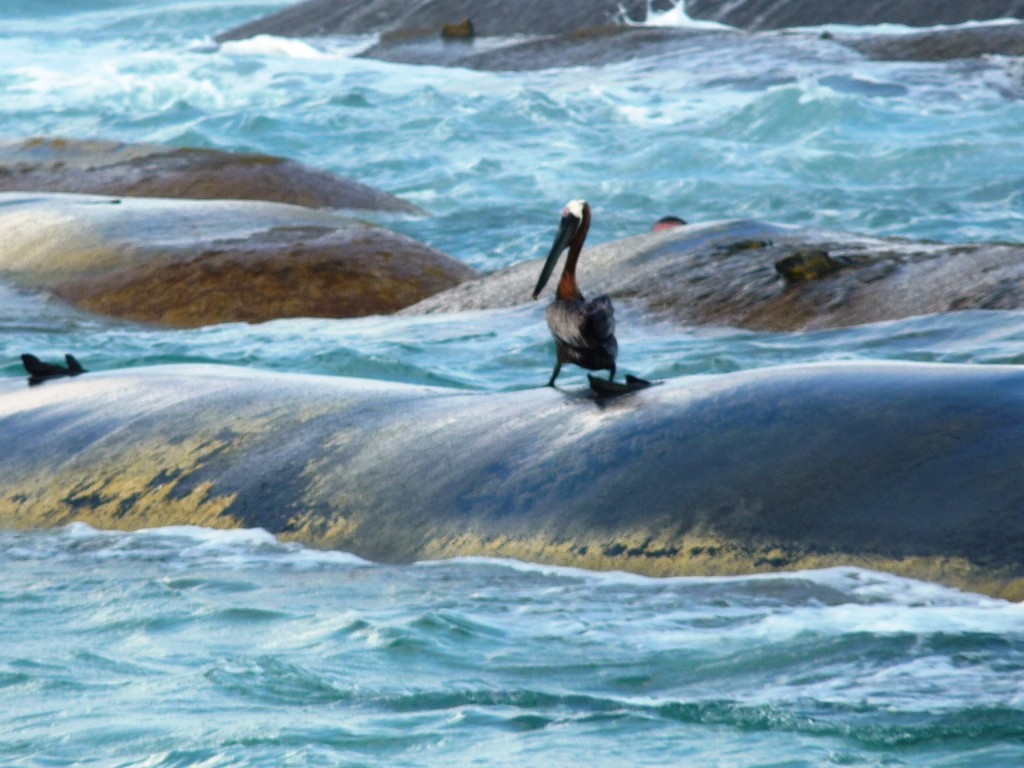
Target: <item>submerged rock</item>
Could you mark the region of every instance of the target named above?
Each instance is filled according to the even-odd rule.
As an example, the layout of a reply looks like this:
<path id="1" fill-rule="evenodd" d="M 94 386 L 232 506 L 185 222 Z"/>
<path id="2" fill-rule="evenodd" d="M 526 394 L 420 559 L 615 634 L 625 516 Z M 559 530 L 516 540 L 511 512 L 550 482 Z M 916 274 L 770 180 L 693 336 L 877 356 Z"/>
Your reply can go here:
<path id="1" fill-rule="evenodd" d="M 920 61 L 941 61 L 970 58 L 996 54 L 1010 56 L 1024 56 L 1024 23 L 1001 26 L 983 26 L 954 29 L 930 30 L 922 33 L 851 37 L 843 39 L 843 43 L 872 59 L 899 61 L 913 60 Z"/>
<path id="2" fill-rule="evenodd" d="M 187 327 L 232 321 L 256 322 L 292 316 L 345 317 L 392 312 L 477 274 L 471 268 L 403 235 L 331 212 L 273 203 L 245 201 L 120 198 L 81 195 L 0 193 L 0 275 L 18 287 L 46 290 L 83 309 L 126 319 Z"/>
<path id="3" fill-rule="evenodd" d="M 845 233 L 795 230 L 751 221 L 729 221 L 648 233 L 584 249 L 576 276 L 586 295 L 610 294 L 614 300 L 631 303 L 645 310 L 667 314 L 685 323 L 715 323 L 759 330 L 783 331 L 834 328 L 918 315 L 966 309 L 1016 309 L 1024 306 L 1024 245 L 981 243 L 955 245 L 864 237 Z M 542 260 L 532 260 L 460 285 L 403 310 L 407 314 L 492 308 L 528 303 Z M 805 263 L 815 261 L 807 255 L 825 252 L 827 260 L 818 258 L 816 268 L 807 270 L 803 280 L 785 279 L 775 265 L 803 252 Z"/>
<path id="4" fill-rule="evenodd" d="M 272 156 L 197 148 L 175 148 L 156 145 L 56 138 L 35 138 L 27 140 L 0 143 L 0 191 L 41 191 L 170 198 L 263 200 L 311 207 L 368 210 L 415 214 L 422 213 L 418 208 L 383 191 L 284 159 Z"/>
<path id="5" fill-rule="evenodd" d="M 859 0 L 853 3 L 846 0 L 735 0 L 725 3 L 720 0 L 687 0 L 686 9 L 693 18 L 711 19 L 749 30 L 762 30 L 830 24 L 873 25 L 887 23 L 926 27 L 937 25 L 946 25 L 1003 18 L 1024 18 L 1024 0 L 959 0 L 955 2 L 936 2 L 932 0 Z"/>
<path id="6" fill-rule="evenodd" d="M 3 527 L 55 526 L 79 519 L 97 527 L 125 529 L 174 524 L 264 528 L 280 536 L 385 562 L 480 554 L 600 569 L 618 569 L 654 575 L 723 575 L 854 564 L 1017 599 L 1024 598 L 1024 484 L 1009 468 L 1024 463 L 1024 370 L 1017 367 L 850 363 L 772 368 L 726 375 L 690 377 L 604 401 L 546 387 L 510 393 L 476 393 L 322 376 L 274 374 L 220 366 L 176 366 L 93 374 L 29 387 L 21 379 L 0 381 L 0 522 Z"/>

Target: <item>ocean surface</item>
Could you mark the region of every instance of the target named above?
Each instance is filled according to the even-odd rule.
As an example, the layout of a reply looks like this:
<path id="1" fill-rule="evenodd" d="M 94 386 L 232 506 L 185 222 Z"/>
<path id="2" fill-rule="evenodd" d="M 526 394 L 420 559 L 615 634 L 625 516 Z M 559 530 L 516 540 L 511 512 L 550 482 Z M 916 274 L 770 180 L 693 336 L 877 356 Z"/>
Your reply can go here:
<path id="1" fill-rule="evenodd" d="M 222 532 L 178 527 L 133 533 L 99 532 L 78 524 L 54 531 L 0 532 L 0 765 L 35 766 L 632 766 L 1024 766 L 1024 607 L 855 568 L 753 578 L 659 580 L 478 559 L 396 566 L 279 544 L 263 531 Z M 545 253 L 566 200 L 585 196 L 593 207 L 592 244 L 642 232 L 666 213 L 696 222 L 736 218 L 944 241 L 1024 241 L 1024 61 L 1002 57 L 947 63 L 870 62 L 819 41 L 820 28 L 684 46 L 674 54 L 600 67 L 499 74 L 355 59 L 375 38 L 257 39 L 215 46 L 212 34 L 287 6 L 261 0 L 4 0 L 0 9 L 0 138 L 68 136 L 264 152 L 296 159 L 398 193 L 431 215 L 375 218 L 485 271 Z M 541 303 L 487 313 L 346 320 L 296 319 L 178 331 L 106 320 L 0 286 L 0 376 L 21 376 L 20 352 L 53 359 L 71 351 L 91 370 L 174 362 L 208 362 L 499 391 L 538 386 L 550 373 L 552 350 Z M 817 360 L 893 359 L 984 364 L 1024 362 L 1024 312 L 967 312 L 805 334 L 767 334 L 720 327 L 682 327 L 619 309 L 620 360 L 623 370 L 663 379 Z M 679 8 L 653 22 L 688 25 Z M 582 373 L 565 371 L 565 386 L 582 385 Z"/>

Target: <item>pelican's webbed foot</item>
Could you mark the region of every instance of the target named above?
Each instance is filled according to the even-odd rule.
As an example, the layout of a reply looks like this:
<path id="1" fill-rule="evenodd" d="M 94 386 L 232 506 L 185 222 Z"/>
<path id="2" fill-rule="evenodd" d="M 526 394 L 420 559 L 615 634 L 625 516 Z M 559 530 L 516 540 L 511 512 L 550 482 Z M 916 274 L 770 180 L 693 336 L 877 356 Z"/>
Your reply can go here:
<path id="1" fill-rule="evenodd" d="M 619 383 L 601 378 L 596 377 L 592 374 L 588 374 L 588 379 L 592 390 L 599 398 L 616 396 L 626 394 L 652 386 L 655 383 L 628 374 L 624 383 Z"/>

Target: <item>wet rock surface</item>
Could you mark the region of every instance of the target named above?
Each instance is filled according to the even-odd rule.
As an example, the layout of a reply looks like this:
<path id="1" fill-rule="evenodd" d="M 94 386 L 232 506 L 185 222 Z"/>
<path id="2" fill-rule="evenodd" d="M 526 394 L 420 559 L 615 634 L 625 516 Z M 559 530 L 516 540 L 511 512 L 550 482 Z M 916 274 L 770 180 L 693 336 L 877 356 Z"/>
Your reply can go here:
<path id="1" fill-rule="evenodd" d="M 850 363 L 789 367 L 680 379 L 609 400 L 544 387 L 509 393 L 474 393 L 334 377 L 277 374 L 220 366 L 183 365 L 89 374 L 30 387 L 21 379 L 0 384 L 0 526 L 46 527 L 76 520 L 121 529 L 177 524 L 264 528 L 280 536 L 388 562 L 477 554 L 658 575 L 749 573 L 846 564 L 881 569 L 1017 599 L 1024 597 L 1024 519 L 1019 514 L 1024 488 L 1018 473 L 1005 471 L 1024 462 L 1024 373 L 1019 367 Z"/>
<path id="2" fill-rule="evenodd" d="M 860 3 L 820 2 L 816 0 L 742 0 L 726 3 L 715 0 L 688 0 L 687 11 L 694 20 L 713 21 L 734 27 L 736 31 L 629 27 L 628 21 L 645 19 L 647 3 L 579 0 L 559 5 L 557 12 L 534 0 L 470 2 L 466 0 L 431 0 L 411 6 L 391 0 L 352 1 L 312 0 L 216 36 L 222 42 L 264 34 L 299 37 L 378 33 L 382 40 L 360 55 L 398 63 L 458 66 L 489 70 L 527 70 L 551 67 L 592 66 L 671 52 L 696 37 L 711 45 L 722 35 L 834 24 L 869 25 L 888 23 L 927 27 L 1008 18 L 1024 18 L 1024 0 L 980 0 L 936 5 L 928 0 L 892 0 Z M 910 35 L 877 35 L 850 37 L 837 34 L 836 39 L 872 59 L 944 61 L 990 54 L 1022 55 L 1024 34 L 1014 26 L 985 26 L 965 29 L 933 29 Z M 443 30 L 471 20 L 474 35 L 460 40 L 444 35 Z M 665 10 L 672 3 L 654 0 L 654 10 Z"/>
<path id="3" fill-rule="evenodd" d="M 444 41 L 433 33 L 392 35 L 383 37 L 380 42 L 360 54 L 364 57 L 384 60 L 397 63 L 454 66 L 493 71 L 521 71 L 545 68 L 583 66 L 595 66 L 685 50 L 687 45 L 707 45 L 712 40 L 741 37 L 739 32 L 617 26 L 608 25 L 588 28 L 564 34 L 534 38 L 523 41 L 507 40 Z"/>
<path id="4" fill-rule="evenodd" d="M 265 34 L 294 37 L 315 37 L 329 35 L 418 31 L 439 36 L 445 24 L 452 24 L 470 18 L 476 36 L 504 36 L 520 34 L 557 35 L 621 21 L 623 11 L 633 18 L 642 18 L 646 12 L 646 0 L 574 0 L 553 6 L 549 3 L 532 0 L 429 0 L 412 4 L 395 0 L 309 0 L 271 15 L 218 34 L 215 39 L 220 42 Z"/>
<path id="5" fill-rule="evenodd" d="M 78 195 L 0 193 L 0 277 L 17 287 L 46 290 L 80 308 L 125 319 L 188 327 L 231 321 L 257 322 L 291 316 L 343 317 L 389 313 L 475 275 L 474 270 L 404 235 L 332 212 L 265 202 L 124 198 Z"/>
<path id="6" fill-rule="evenodd" d="M 412 4 L 395 0 L 309 0 L 217 35 L 217 41 L 240 39 L 260 34 L 301 37 L 417 30 L 439 34 L 444 26 L 470 18 L 477 36 L 505 36 L 517 34 L 558 35 L 602 25 L 624 23 L 626 18 L 643 21 L 647 12 L 646 0 L 568 0 L 555 6 L 536 0 L 433 0 Z M 688 0 L 686 10 L 693 19 L 716 21 L 745 30 L 767 30 L 828 24 L 866 25 L 892 23 L 914 26 L 946 25 L 1003 18 L 1024 18 L 1024 0 L 969 0 L 940 3 L 929 0 L 867 0 L 855 3 L 827 0 Z M 653 0 L 655 11 L 668 9 L 674 4 L 665 0 Z"/>
<path id="7" fill-rule="evenodd" d="M 935 2 L 931 0 L 859 0 L 855 2 L 840 0 L 739 0 L 728 2 L 721 0 L 687 0 L 687 12 L 694 18 L 711 19 L 749 30 L 764 30 L 830 24 L 869 25 L 891 23 L 918 26 L 946 25 L 1003 18 L 1024 18 L 1024 0 L 964 0 L 960 2 Z"/>
<path id="8" fill-rule="evenodd" d="M 734 221 L 677 228 L 584 248 L 576 275 L 585 296 L 609 293 L 613 299 L 687 323 L 712 323 L 759 330 L 786 331 L 834 328 L 925 314 L 966 309 L 1016 309 L 1024 306 L 1024 245 L 979 243 L 956 245 L 863 237 L 845 233 L 792 230 L 752 221 Z M 402 311 L 411 314 L 511 306 L 528 302 L 541 267 L 539 259 L 470 281 L 431 297 Z M 806 279 L 786 279 L 776 264 L 801 253 L 815 256 Z M 542 301 L 550 300 L 550 289 L 540 296 Z"/>
<path id="9" fill-rule="evenodd" d="M 145 144 L 127 144 L 110 141 L 51 138 L 34 138 L 0 143 L 0 191 L 38 191 L 194 199 L 237 199 L 279 202 L 316 208 L 335 208 L 417 214 L 422 212 L 413 205 L 383 191 L 284 159 L 265 155 L 196 148 L 177 148 Z"/>
<path id="10" fill-rule="evenodd" d="M 845 39 L 843 43 L 872 59 L 899 61 L 941 61 L 957 59 L 974 58 L 992 54 L 1011 56 L 1024 56 L 1024 25 L 1007 25 L 1003 26 L 985 26 L 946 30 L 934 30 L 912 34 L 884 35 Z"/>

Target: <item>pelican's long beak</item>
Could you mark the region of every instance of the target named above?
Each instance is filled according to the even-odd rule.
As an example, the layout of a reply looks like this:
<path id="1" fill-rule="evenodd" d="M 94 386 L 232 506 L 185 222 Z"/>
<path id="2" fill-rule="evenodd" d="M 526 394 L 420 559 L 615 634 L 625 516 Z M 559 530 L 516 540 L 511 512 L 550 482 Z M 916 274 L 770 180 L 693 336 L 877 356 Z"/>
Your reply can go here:
<path id="1" fill-rule="evenodd" d="M 534 301 L 546 285 L 562 252 L 569 246 L 581 223 L 578 218 L 570 214 L 563 214 L 558 233 L 550 251 L 532 295 Z"/>

